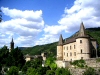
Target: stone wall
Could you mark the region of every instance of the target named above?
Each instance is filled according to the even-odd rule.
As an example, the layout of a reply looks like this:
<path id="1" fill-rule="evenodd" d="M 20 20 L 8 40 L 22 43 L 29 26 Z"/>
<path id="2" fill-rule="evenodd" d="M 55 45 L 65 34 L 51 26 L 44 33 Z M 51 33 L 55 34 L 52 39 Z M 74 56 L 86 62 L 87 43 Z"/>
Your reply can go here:
<path id="1" fill-rule="evenodd" d="M 90 67 L 100 67 L 100 62 L 97 61 L 97 59 L 100 59 L 100 58 L 93 58 L 85 60 L 87 66 Z"/>
<path id="2" fill-rule="evenodd" d="M 83 75 L 83 74 L 86 69 L 87 68 L 69 68 L 70 71 L 72 75 Z M 100 69 L 100 68 L 94 68 L 96 70 L 96 74 L 99 75 L 100 75 L 99 69 Z"/>
<path id="3" fill-rule="evenodd" d="M 72 65 L 70 65 L 70 62 L 64 61 L 56 61 L 57 66 L 61 68 L 61 67 L 65 67 L 63 68 L 68 67 L 72 74 L 73 75 L 83 75 L 83 74 L 86 69 L 87 68 L 76 68 Z M 89 67 L 93 67 L 96 71 L 98 75 L 100 75 L 100 72 L 97 70 L 100 69 L 100 60 L 98 63 L 97 59 L 100 59 L 100 58 L 92 58 L 90 59 L 85 60 L 85 62 L 88 68 Z"/>

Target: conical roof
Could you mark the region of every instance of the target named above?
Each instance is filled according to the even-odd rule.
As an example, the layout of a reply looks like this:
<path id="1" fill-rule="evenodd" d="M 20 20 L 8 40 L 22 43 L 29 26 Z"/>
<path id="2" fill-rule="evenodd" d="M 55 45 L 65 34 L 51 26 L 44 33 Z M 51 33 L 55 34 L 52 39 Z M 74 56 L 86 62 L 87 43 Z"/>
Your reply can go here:
<path id="1" fill-rule="evenodd" d="M 63 45 L 63 38 L 61 33 L 60 36 L 59 40 L 58 45 Z"/>
<path id="2" fill-rule="evenodd" d="M 82 22 L 80 26 L 80 28 L 78 36 L 81 37 L 86 36 L 85 28 L 83 22 Z"/>

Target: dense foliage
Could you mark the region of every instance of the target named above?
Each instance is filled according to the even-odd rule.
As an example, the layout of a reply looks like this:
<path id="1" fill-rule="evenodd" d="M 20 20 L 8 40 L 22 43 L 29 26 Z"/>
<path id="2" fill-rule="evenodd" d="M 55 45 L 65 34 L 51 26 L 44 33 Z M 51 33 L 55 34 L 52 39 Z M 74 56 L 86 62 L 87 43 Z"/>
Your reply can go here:
<path id="1" fill-rule="evenodd" d="M 9 51 L 7 48 L 7 46 L 5 46 L 1 48 L 0 51 L 0 72 L 2 68 L 6 66 L 7 67 L 15 66 L 18 67 L 19 70 L 22 68 L 25 63 L 25 60 L 23 55 L 21 51 L 21 50 L 18 49 L 18 47 L 13 50 L 10 52 Z"/>
<path id="2" fill-rule="evenodd" d="M 70 62 L 70 64 L 75 66 L 76 67 L 81 67 L 81 68 L 85 67 L 85 61 L 81 59 L 82 60 L 76 60 L 72 62 Z"/>

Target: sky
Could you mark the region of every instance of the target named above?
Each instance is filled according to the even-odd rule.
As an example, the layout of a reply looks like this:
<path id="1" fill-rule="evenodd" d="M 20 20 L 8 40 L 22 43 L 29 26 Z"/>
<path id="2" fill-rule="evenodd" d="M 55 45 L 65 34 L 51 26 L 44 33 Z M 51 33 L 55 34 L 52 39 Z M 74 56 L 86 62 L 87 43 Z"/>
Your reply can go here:
<path id="1" fill-rule="evenodd" d="M 0 47 L 6 45 L 9 47 L 12 37 L 13 37 L 15 45 L 16 48 L 16 46 L 21 47 L 30 47 L 32 46 L 46 44 L 55 42 L 59 40 L 59 37 L 61 33 L 64 39 L 69 37 L 77 31 L 79 30 L 81 22 L 83 22 L 85 27 L 85 28 L 100 27 L 100 0 L 0 0 L 0 8 L 2 11 L 2 17 L 3 21 L 0 24 Z"/>

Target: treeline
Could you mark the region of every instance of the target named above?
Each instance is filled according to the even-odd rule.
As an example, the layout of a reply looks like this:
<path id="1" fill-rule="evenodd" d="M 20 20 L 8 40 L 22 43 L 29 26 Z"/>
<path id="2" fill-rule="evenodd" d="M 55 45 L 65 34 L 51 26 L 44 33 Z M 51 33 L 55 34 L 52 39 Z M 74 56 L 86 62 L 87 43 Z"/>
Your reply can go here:
<path id="1" fill-rule="evenodd" d="M 27 48 L 23 50 L 22 51 L 25 56 L 27 54 L 32 55 L 39 55 L 43 52 L 46 52 L 48 55 L 49 56 L 51 57 L 56 56 L 56 50 L 57 42 L 48 44 L 42 45 L 37 45 L 33 47 Z"/>

